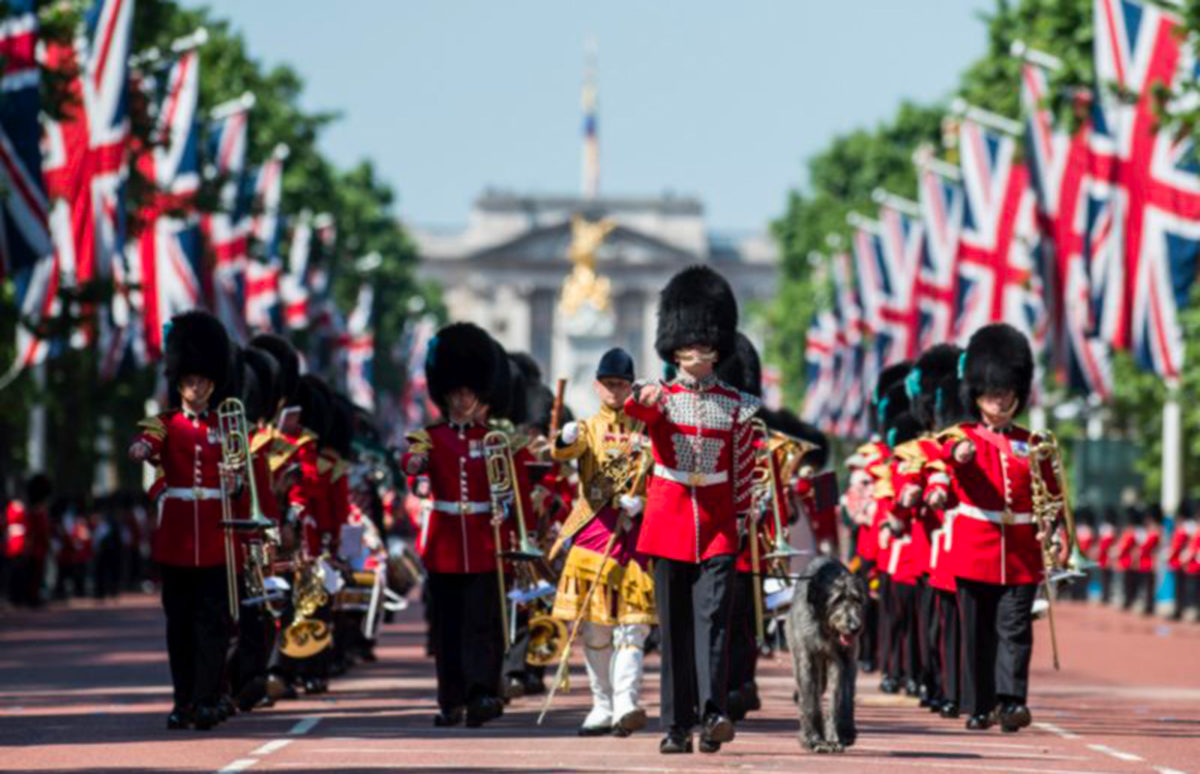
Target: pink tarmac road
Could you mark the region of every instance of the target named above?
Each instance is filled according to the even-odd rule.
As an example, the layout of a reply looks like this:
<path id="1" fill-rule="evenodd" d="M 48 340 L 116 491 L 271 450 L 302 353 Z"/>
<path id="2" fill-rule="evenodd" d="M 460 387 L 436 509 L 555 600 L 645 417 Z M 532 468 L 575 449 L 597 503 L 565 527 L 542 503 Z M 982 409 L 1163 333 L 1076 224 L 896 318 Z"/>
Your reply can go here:
<path id="1" fill-rule="evenodd" d="M 797 743 L 790 666 L 785 656 L 763 662 L 759 672 L 765 708 L 739 726 L 737 739 L 716 755 L 660 756 L 656 726 L 630 739 L 581 739 L 574 734 L 589 702 L 581 662 L 573 665 L 571 691 L 561 695 L 543 727 L 535 726 L 540 698 L 518 699 L 500 720 L 481 729 L 434 729 L 434 667 L 423 651 L 423 625 L 416 605 L 383 631 L 378 663 L 358 667 L 319 698 L 283 703 L 270 710 L 240 715 L 212 732 L 166 732 L 163 721 L 171 703 L 161 613 L 154 598 L 134 596 L 100 607 L 84 601 L 36 613 L 0 611 L 0 771 L 243 771 L 636 772 L 728 770 L 742 772 L 1003 772 L 1048 774 L 1090 772 L 1200 772 L 1200 625 L 1167 623 L 1096 607 L 1060 605 L 1056 612 L 1063 669 L 1052 671 L 1044 621 L 1037 624 L 1031 702 L 1035 726 L 1016 735 L 965 733 L 961 721 L 941 720 L 916 707 L 915 700 L 879 694 L 877 675 L 860 675 L 857 714 L 860 732 L 858 744 L 843 756 L 818 756 L 804 752 Z M 658 662 L 653 656 L 648 663 L 646 702 L 652 718 L 657 716 Z"/>

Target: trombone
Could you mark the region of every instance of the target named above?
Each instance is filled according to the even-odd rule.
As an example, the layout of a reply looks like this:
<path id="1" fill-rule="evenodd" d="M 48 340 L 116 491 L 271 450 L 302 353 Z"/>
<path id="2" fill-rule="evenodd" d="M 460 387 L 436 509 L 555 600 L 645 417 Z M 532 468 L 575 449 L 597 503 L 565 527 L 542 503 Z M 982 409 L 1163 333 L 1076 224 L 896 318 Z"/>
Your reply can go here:
<path id="1" fill-rule="evenodd" d="M 758 485 L 766 490 L 763 494 L 763 502 L 769 502 L 775 529 L 765 559 L 787 559 L 805 553 L 788 544 L 784 534 L 784 521 L 781 504 L 776 494 L 778 490 L 777 474 L 772 459 L 774 452 L 772 445 L 772 435 L 778 435 L 788 447 L 788 461 L 787 466 L 790 479 L 790 473 L 798 464 L 803 455 L 803 449 L 800 445 L 807 442 L 768 429 L 765 422 L 759 417 L 753 417 L 750 422 L 755 434 L 762 442 L 754 474 Z M 775 448 L 779 448 L 782 444 L 775 444 Z M 794 454 L 791 447 L 796 447 Z"/>
<path id="2" fill-rule="evenodd" d="M 221 444 L 221 465 L 222 519 L 220 523 L 224 530 L 224 543 L 228 604 L 231 617 L 236 624 L 239 620 L 239 608 L 236 560 L 236 549 L 233 537 L 234 530 L 267 530 L 275 525 L 263 515 L 259 502 L 252 462 L 252 456 L 244 405 L 239 399 L 231 397 L 221 402 L 216 410 Z M 233 501 L 237 494 L 233 478 L 240 470 L 248 490 L 250 514 L 248 519 L 235 518 Z M 266 561 L 262 552 L 247 551 L 247 562 Z M 263 566 L 255 569 L 261 574 Z"/>
<path id="3" fill-rule="evenodd" d="M 493 513 L 493 532 L 502 627 L 506 654 L 512 644 L 513 634 L 510 630 L 504 564 L 506 559 L 527 561 L 541 559 L 544 554 L 529 540 L 525 525 L 525 515 L 512 448 L 507 434 L 501 430 L 492 430 L 485 434 L 482 443 Z M 517 549 L 505 552 L 500 524 L 511 508 L 515 512 L 518 536 Z"/>

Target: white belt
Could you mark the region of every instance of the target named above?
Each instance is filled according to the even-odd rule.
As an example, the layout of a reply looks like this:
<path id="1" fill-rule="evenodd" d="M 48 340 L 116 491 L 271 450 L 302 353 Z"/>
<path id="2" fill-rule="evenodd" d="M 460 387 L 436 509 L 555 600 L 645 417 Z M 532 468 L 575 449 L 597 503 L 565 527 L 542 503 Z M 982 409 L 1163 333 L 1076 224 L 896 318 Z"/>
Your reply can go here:
<path id="1" fill-rule="evenodd" d="M 1033 521 L 1032 514 L 1027 512 L 1022 513 L 988 510 L 981 509 L 968 504 L 960 503 L 952 512 L 977 520 L 1006 525 L 1031 525 Z"/>
<path id="2" fill-rule="evenodd" d="M 491 512 L 492 506 L 490 502 L 467 501 L 433 501 L 434 511 L 467 514 L 483 514 Z"/>
<path id="3" fill-rule="evenodd" d="M 192 488 L 174 487 L 166 489 L 164 494 L 166 498 L 189 501 L 220 499 L 222 498 L 222 491 L 218 488 L 206 488 L 198 487 Z"/>
<path id="4" fill-rule="evenodd" d="M 657 463 L 654 468 L 654 475 L 677 483 L 693 487 L 702 487 L 725 483 L 729 479 L 727 470 L 713 473 L 705 473 L 676 470 Z"/>

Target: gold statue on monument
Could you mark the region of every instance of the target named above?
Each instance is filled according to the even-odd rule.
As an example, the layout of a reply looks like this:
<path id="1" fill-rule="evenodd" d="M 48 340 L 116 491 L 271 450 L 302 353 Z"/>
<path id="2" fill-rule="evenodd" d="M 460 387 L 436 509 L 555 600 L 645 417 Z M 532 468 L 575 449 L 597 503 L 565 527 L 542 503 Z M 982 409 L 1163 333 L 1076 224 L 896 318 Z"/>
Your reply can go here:
<path id="1" fill-rule="evenodd" d="M 616 222 L 609 220 L 589 221 L 579 214 L 574 214 L 571 223 L 571 241 L 567 255 L 574 267 L 564 282 L 559 306 L 565 315 L 573 316 L 585 302 L 597 311 L 605 311 L 609 308 L 611 284 L 608 278 L 598 275 L 595 268 L 596 253 L 608 234 L 616 227 Z"/>

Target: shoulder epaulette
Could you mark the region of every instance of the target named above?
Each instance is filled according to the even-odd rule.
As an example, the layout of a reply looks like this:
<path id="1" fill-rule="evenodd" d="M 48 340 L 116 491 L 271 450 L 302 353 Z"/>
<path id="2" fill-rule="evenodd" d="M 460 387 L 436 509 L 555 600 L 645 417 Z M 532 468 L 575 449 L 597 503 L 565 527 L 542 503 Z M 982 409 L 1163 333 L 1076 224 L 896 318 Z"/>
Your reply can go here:
<path id="1" fill-rule="evenodd" d="M 154 417 L 148 417 L 143 419 L 138 422 L 138 427 L 142 433 L 153 437 L 160 440 L 165 438 L 167 434 L 165 419 L 170 414 L 161 414 Z"/>
<path id="2" fill-rule="evenodd" d="M 409 451 L 413 453 L 426 453 L 433 447 L 432 437 L 428 428 L 418 430 L 406 433 L 406 439 L 409 445 Z"/>

